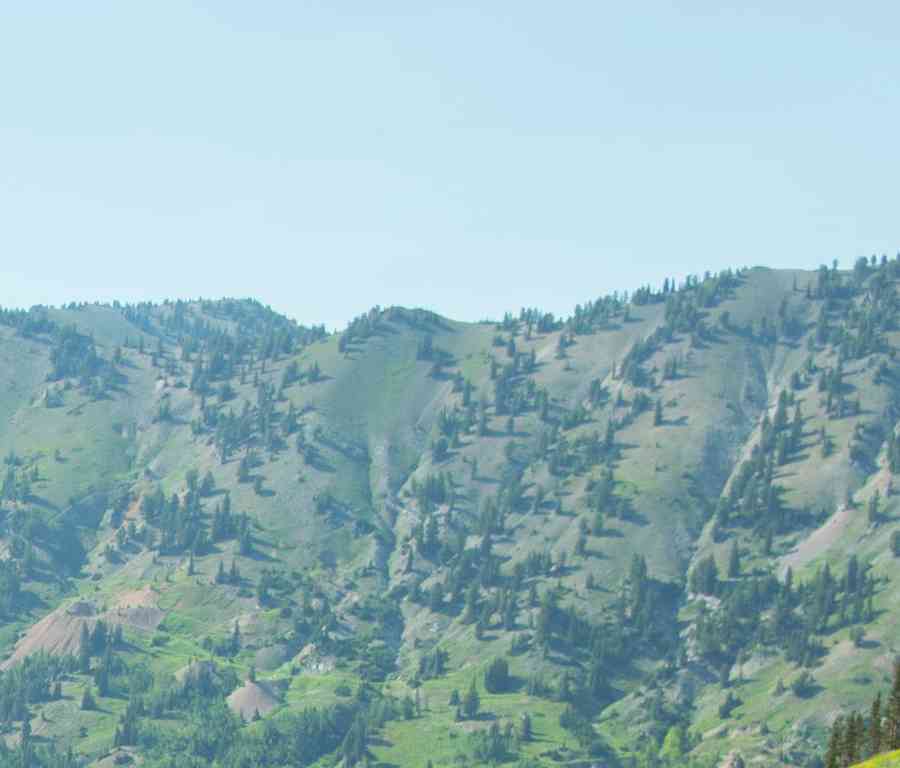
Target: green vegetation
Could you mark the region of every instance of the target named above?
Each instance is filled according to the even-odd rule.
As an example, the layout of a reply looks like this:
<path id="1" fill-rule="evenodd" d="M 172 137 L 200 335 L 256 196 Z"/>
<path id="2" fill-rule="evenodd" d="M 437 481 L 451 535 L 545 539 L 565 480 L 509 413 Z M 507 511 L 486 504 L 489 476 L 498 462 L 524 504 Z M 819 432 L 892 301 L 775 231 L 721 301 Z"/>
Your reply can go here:
<path id="1" fill-rule="evenodd" d="M 865 259 L 848 272 L 826 266 L 813 273 L 741 269 L 599 298 L 560 318 L 534 308 L 477 325 L 451 322 L 428 311 L 375 307 L 336 334 L 297 325 L 255 302 L 227 300 L 0 311 L 0 358 L 15 376 L 0 379 L 0 648 L 5 658 L 0 679 L 1 765 L 60 766 L 141 759 L 148 765 L 559 765 L 596 763 L 629 768 L 719 766 L 727 757 L 776 766 L 813 766 L 825 758 L 832 713 L 861 710 L 890 673 L 900 634 L 900 517 L 892 478 L 900 469 L 897 284 L 900 260 Z M 836 726 L 842 742 L 860 726 L 848 713 Z M 841 751 L 838 766 L 868 753 Z"/>
<path id="2" fill-rule="evenodd" d="M 900 749 L 900 660 L 895 665 L 892 688 L 883 703 L 881 693 L 878 693 L 872 702 L 867 718 L 858 712 L 852 712 L 844 716 L 838 716 L 832 725 L 825 760 L 826 768 L 842 768 L 853 765 L 863 756 L 873 757 Z"/>

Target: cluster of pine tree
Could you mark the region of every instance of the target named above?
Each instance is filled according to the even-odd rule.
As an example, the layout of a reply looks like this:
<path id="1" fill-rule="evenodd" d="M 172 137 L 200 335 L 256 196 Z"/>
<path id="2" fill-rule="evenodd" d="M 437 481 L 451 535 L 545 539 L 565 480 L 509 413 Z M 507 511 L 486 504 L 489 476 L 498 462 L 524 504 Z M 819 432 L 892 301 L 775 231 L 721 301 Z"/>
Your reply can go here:
<path id="1" fill-rule="evenodd" d="M 21 663 L 0 674 L 0 726 L 5 728 L 15 722 L 21 722 L 29 719 L 29 706 L 61 698 L 61 680 L 77 668 L 76 660 L 70 656 L 52 656 L 42 651 L 29 656 Z"/>
<path id="2" fill-rule="evenodd" d="M 833 577 L 829 566 L 823 567 L 810 582 L 794 586 L 792 573 L 789 569 L 782 584 L 772 575 L 741 578 L 740 560 L 736 544 L 729 559 L 727 576 L 720 574 L 712 557 L 697 563 L 691 574 L 691 591 L 720 596 L 720 608 L 714 613 L 702 607 L 696 622 L 696 639 L 699 653 L 725 672 L 730 669 L 740 655 L 755 648 L 769 647 L 782 648 L 788 661 L 808 668 L 823 654 L 823 646 L 817 637 L 838 628 L 864 624 L 874 618 L 873 597 L 876 585 L 873 577 L 859 565 L 855 555 L 848 562 L 846 573 L 840 578 Z"/>
<path id="3" fill-rule="evenodd" d="M 721 498 L 717 507 L 716 526 L 717 535 L 730 526 L 741 525 L 749 527 L 764 537 L 766 550 L 770 549 L 773 535 L 789 530 L 792 521 L 787 516 L 787 509 L 781 500 L 783 490 L 774 480 L 777 469 L 788 462 L 802 447 L 804 418 L 799 404 L 793 400 L 793 394 L 782 389 L 773 419 L 765 412 L 762 420 L 760 440 L 753 448 L 750 458 L 742 463 L 728 489 L 728 493 Z M 792 404 L 793 415 L 787 415 Z"/>
<path id="4" fill-rule="evenodd" d="M 368 744 L 370 736 L 393 720 L 414 718 L 421 714 L 420 702 L 403 701 L 382 694 L 378 688 L 360 684 L 351 701 L 324 708 L 311 708 L 265 720 L 258 729 L 242 728 L 241 718 L 228 709 L 224 698 L 239 684 L 233 672 L 204 664 L 190 665 L 179 679 L 168 676 L 157 676 L 135 669 L 128 676 L 128 701 L 115 730 L 114 745 L 138 747 L 151 763 L 170 760 L 173 754 L 191 765 L 219 765 L 230 768 L 252 765 L 263 768 L 287 765 L 309 766 L 327 755 L 336 754 L 348 768 L 369 760 Z M 174 726 L 164 729 L 155 728 L 150 720 L 168 719 Z"/>
<path id="5" fill-rule="evenodd" d="M 900 749 L 900 662 L 895 664 L 893 684 L 887 700 L 883 702 L 881 693 L 878 693 L 872 703 L 868 717 L 858 712 L 853 712 L 838 717 L 833 723 L 825 756 L 825 768 L 847 768 L 862 760 L 882 753 Z"/>

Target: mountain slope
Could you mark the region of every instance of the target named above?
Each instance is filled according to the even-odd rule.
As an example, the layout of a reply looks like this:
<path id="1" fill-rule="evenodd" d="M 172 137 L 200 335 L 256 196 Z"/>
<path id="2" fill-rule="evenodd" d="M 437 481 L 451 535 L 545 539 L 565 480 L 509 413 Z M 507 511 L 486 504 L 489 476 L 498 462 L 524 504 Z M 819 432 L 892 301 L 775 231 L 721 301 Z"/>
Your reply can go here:
<path id="1" fill-rule="evenodd" d="M 229 701 L 239 717 L 266 716 L 234 731 L 233 754 L 252 753 L 267 729 L 312 729 L 304 708 L 327 710 L 330 726 L 309 737 L 319 748 L 270 758 L 309 764 L 327 754 L 399 765 L 525 759 L 549 765 L 587 758 L 614 764 L 715 764 L 734 748 L 766 765 L 813 765 L 827 725 L 841 707 L 859 706 L 890 671 L 898 641 L 898 522 L 891 477 L 897 467 L 897 283 L 900 261 L 861 262 L 851 272 L 743 270 L 591 301 L 564 321 L 531 309 L 496 323 L 460 324 L 423 310 L 374 308 L 338 335 L 296 325 L 254 302 L 230 300 L 39 309 L 0 317 L 0 449 L 7 455 L 2 507 L 5 599 L 0 640 L 8 654 L 0 694 L 10 747 L 39 737 L 93 759 L 135 753 L 154 763 L 190 732 L 227 726 Z M 79 708 L 88 688 L 99 706 Z M 23 663 L 38 682 L 22 683 Z"/>

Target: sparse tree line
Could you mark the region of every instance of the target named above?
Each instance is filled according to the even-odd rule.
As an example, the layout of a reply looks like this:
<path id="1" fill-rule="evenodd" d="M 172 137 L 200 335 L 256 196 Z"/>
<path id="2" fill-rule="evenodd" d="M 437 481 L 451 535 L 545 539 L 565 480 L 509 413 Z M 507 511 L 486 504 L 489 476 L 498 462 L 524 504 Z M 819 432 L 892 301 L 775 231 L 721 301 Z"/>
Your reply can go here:
<path id="1" fill-rule="evenodd" d="M 718 596 L 722 602 L 714 613 L 702 606 L 695 624 L 695 642 L 698 653 L 723 671 L 723 681 L 727 686 L 727 673 L 740 656 L 757 647 L 774 646 L 782 649 L 787 660 L 804 667 L 812 667 L 825 651 L 817 637 L 839 628 L 852 627 L 858 629 L 857 643 L 865 637 L 861 626 L 874 620 L 873 598 L 876 588 L 875 580 L 853 555 L 848 562 L 846 573 L 836 580 L 828 566 L 823 567 L 810 582 L 794 585 L 792 573 L 789 569 L 784 581 L 780 582 L 771 575 L 746 577 L 742 575 L 739 551 L 736 545 L 732 548 L 726 574 L 720 574 L 713 559 L 709 557 L 699 561 L 690 574 L 690 589 L 696 593 Z"/>
<path id="2" fill-rule="evenodd" d="M 893 684 L 885 700 L 879 692 L 873 700 L 867 716 L 857 711 L 839 715 L 832 724 L 825 757 L 825 768 L 847 768 L 862 760 L 887 752 L 900 749 L 900 662 L 896 662 L 894 668 Z"/>

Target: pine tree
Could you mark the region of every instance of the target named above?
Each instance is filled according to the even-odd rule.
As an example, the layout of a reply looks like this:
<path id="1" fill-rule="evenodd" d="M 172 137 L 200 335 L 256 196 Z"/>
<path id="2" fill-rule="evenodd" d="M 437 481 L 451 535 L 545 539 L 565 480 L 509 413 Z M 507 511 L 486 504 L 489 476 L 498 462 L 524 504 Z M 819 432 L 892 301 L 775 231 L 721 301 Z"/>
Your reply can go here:
<path id="1" fill-rule="evenodd" d="M 886 740 L 883 745 L 888 750 L 900 749 L 900 662 L 896 662 L 894 670 L 894 679 L 892 688 L 887 707 L 887 727 Z"/>
<path id="2" fill-rule="evenodd" d="M 84 689 L 80 706 L 81 709 L 87 711 L 95 709 L 96 703 L 90 685 L 87 685 Z"/>
<path id="3" fill-rule="evenodd" d="M 475 679 L 473 678 L 469 688 L 462 701 L 462 711 L 467 719 L 472 719 L 477 715 L 480 708 L 480 697 L 477 690 Z"/>
<path id="4" fill-rule="evenodd" d="M 843 759 L 844 764 L 848 766 L 858 762 L 862 735 L 860 718 L 857 713 L 852 713 L 848 716 L 846 727 L 844 730 L 842 747 Z"/>
<path id="5" fill-rule="evenodd" d="M 882 737 L 881 708 L 881 693 L 879 692 L 873 702 L 870 713 L 868 739 L 868 756 L 877 755 L 881 750 Z"/>
<path id="6" fill-rule="evenodd" d="M 740 577 L 741 568 L 740 561 L 740 555 L 737 542 L 733 542 L 729 557 L 728 570 L 728 577 L 732 579 Z"/>
<path id="7" fill-rule="evenodd" d="M 239 626 L 237 621 L 235 621 L 233 628 L 230 645 L 232 654 L 235 655 L 240 651 L 241 645 L 241 636 Z"/>
<path id="8" fill-rule="evenodd" d="M 486 690 L 492 693 L 501 693 L 508 689 L 510 683 L 509 666 L 507 661 L 502 658 L 496 658 L 491 663 L 485 672 L 484 683 Z"/>
<path id="9" fill-rule="evenodd" d="M 842 718 L 838 717 L 832 725 L 827 749 L 825 757 L 825 768 L 841 768 L 842 764 L 843 722 Z"/>
<path id="10" fill-rule="evenodd" d="M 82 674 L 86 674 L 90 671 L 91 653 L 91 640 L 90 633 L 86 624 L 83 623 L 80 636 L 78 660 L 79 670 Z"/>
<path id="11" fill-rule="evenodd" d="M 531 741 L 533 734 L 532 722 L 530 716 L 527 712 L 522 714 L 521 722 L 520 735 L 521 741 Z"/>
<path id="12" fill-rule="evenodd" d="M 200 489 L 201 495 L 208 496 L 212 494 L 215 489 L 215 480 L 210 470 L 208 470 L 203 479 Z"/>
<path id="13" fill-rule="evenodd" d="M 469 624 L 475 621 L 477 617 L 478 599 L 479 592 L 477 583 L 472 582 L 467 589 L 466 594 L 465 606 L 462 623 Z"/>
<path id="14" fill-rule="evenodd" d="M 107 649 L 95 675 L 95 681 L 99 696 L 104 697 L 109 694 L 109 683 L 111 664 L 111 649 L 107 645 Z"/>
<path id="15" fill-rule="evenodd" d="M 880 519 L 880 512 L 879 508 L 880 496 L 878 491 L 876 490 L 870 498 L 867 509 L 867 515 L 869 524 L 874 525 L 878 523 Z"/>

